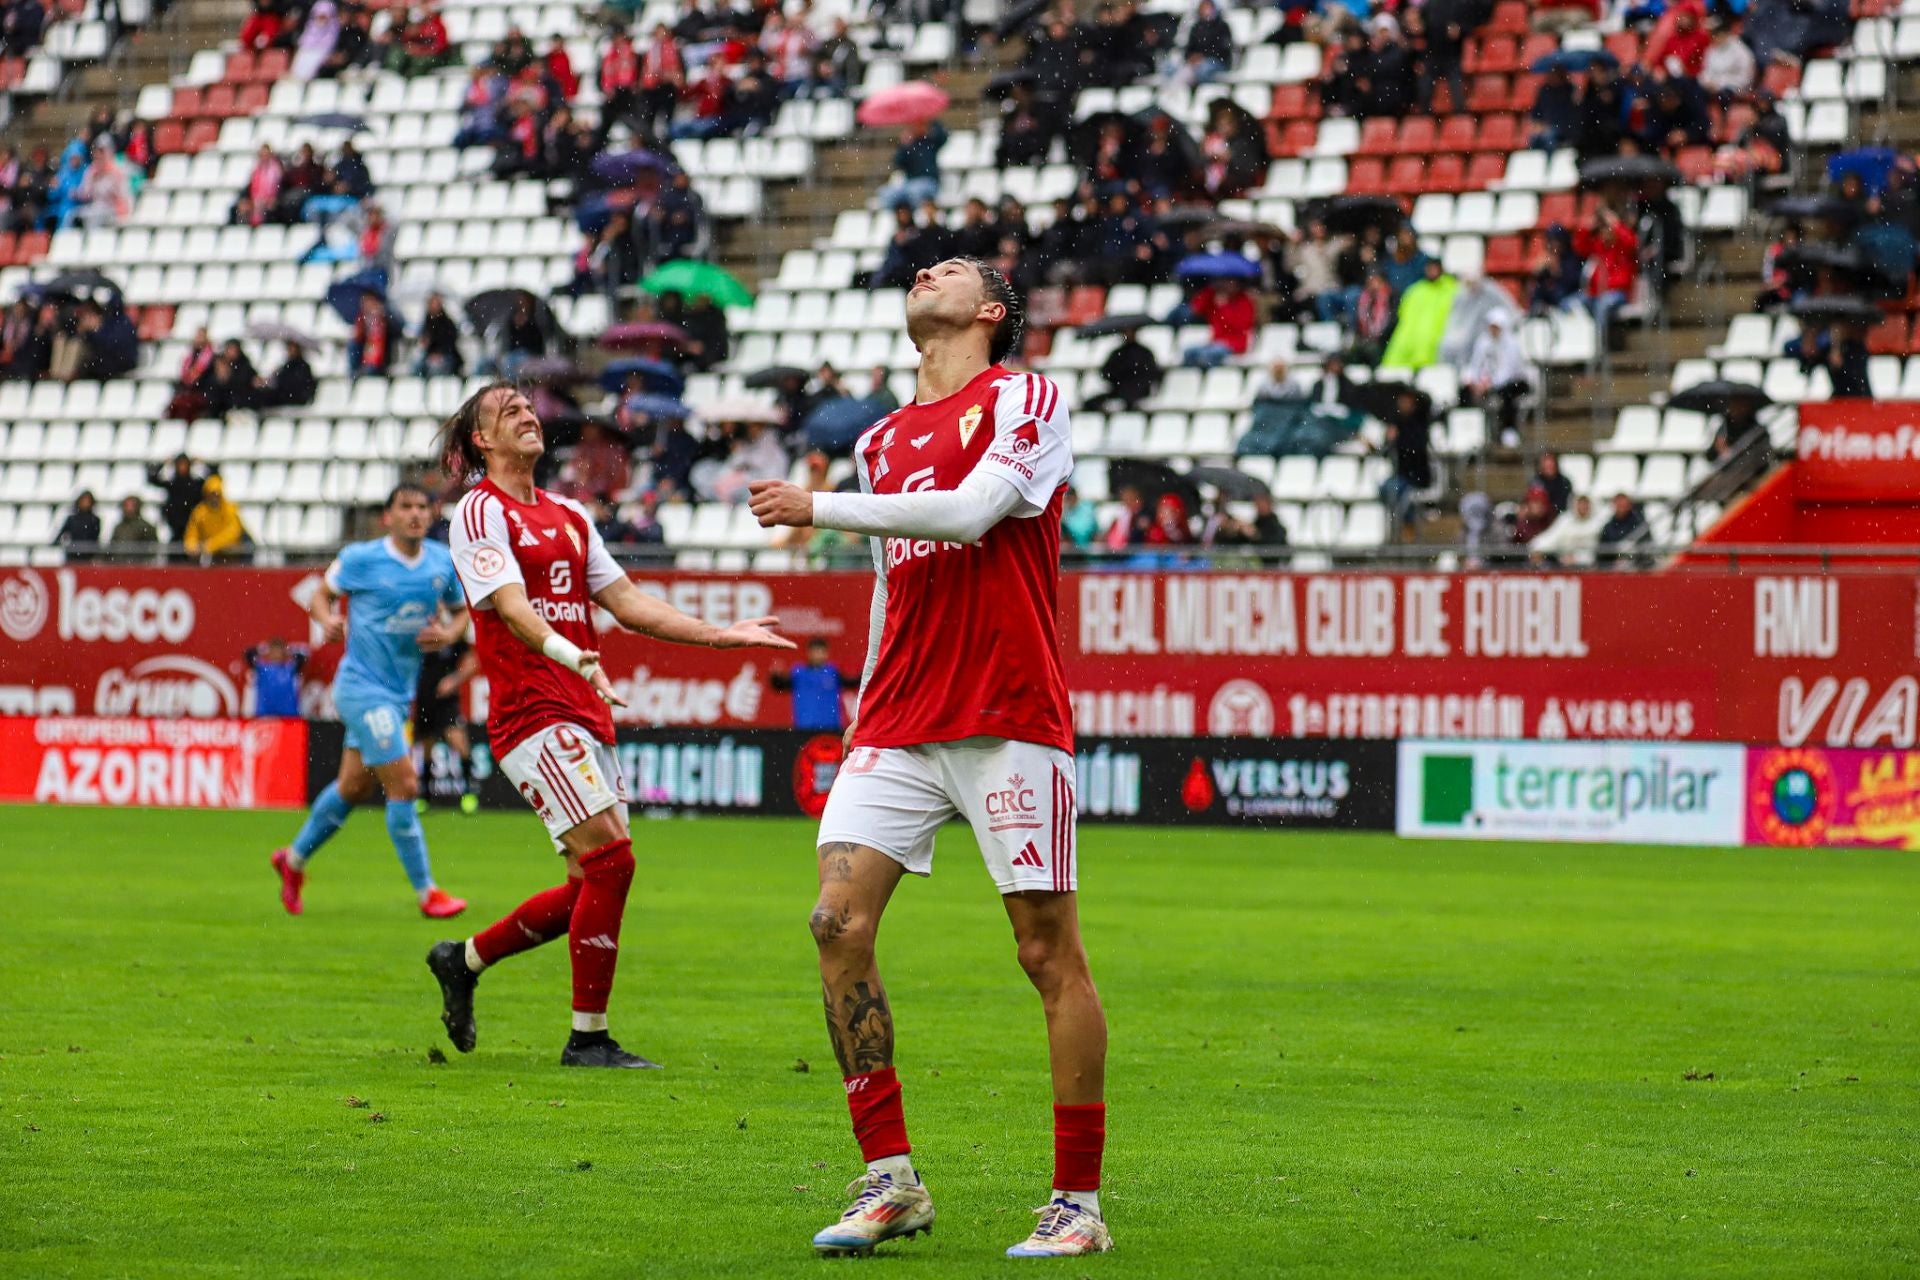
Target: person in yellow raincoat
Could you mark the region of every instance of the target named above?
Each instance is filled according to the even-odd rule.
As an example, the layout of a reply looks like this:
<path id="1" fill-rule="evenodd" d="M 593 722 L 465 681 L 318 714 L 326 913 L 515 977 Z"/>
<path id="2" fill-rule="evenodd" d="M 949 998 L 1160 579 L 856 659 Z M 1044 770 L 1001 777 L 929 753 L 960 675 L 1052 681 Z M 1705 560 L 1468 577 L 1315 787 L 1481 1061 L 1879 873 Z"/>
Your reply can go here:
<path id="1" fill-rule="evenodd" d="M 184 535 L 184 545 L 189 554 L 203 558 L 234 558 L 250 554 L 253 544 L 236 505 L 226 499 L 222 479 L 212 474 L 204 483 L 201 499 L 191 513 Z"/>

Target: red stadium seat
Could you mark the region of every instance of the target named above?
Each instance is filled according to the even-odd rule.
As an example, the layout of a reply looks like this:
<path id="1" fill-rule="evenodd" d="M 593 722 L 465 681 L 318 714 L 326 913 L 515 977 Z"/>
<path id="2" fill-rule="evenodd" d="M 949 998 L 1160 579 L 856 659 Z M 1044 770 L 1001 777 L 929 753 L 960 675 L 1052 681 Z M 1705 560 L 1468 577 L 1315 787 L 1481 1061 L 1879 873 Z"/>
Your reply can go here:
<path id="1" fill-rule="evenodd" d="M 1296 120 L 1287 123 L 1282 132 L 1278 154 L 1282 156 L 1298 156 L 1312 150 L 1318 140 L 1318 124 L 1311 120 Z"/>
<path id="2" fill-rule="evenodd" d="M 1503 179 L 1509 152 L 1481 152 L 1472 156 L 1467 167 L 1465 178 L 1466 188 L 1473 190 L 1486 190 Z"/>
<path id="3" fill-rule="evenodd" d="M 1551 192 L 1541 196 L 1538 226 L 1545 227 L 1557 223 L 1572 228 L 1578 215 L 1576 198 L 1572 192 Z"/>
<path id="4" fill-rule="evenodd" d="M 234 86 L 223 82 L 211 86 L 206 90 L 202 100 L 201 114 L 219 119 L 224 119 L 239 114 L 236 102 L 236 91 Z"/>
<path id="5" fill-rule="evenodd" d="M 1105 312 L 1106 288 L 1098 285 L 1082 285 L 1072 289 L 1067 299 L 1065 325 L 1077 326 L 1090 323 Z"/>
<path id="6" fill-rule="evenodd" d="M 203 91 L 196 87 L 177 87 L 173 90 L 171 112 L 176 119 L 188 120 L 203 114 Z"/>
<path id="7" fill-rule="evenodd" d="M 1525 274 L 1529 267 L 1529 260 L 1526 254 L 1523 240 L 1517 236 L 1492 236 L 1486 242 L 1483 266 L 1485 273 L 1490 276 L 1513 275 Z"/>
<path id="8" fill-rule="evenodd" d="M 283 49 L 269 49 L 257 55 L 257 79 L 270 85 L 287 75 L 290 69 L 290 53 Z"/>
<path id="9" fill-rule="evenodd" d="M 1491 36 L 1478 41 L 1478 56 L 1470 62 L 1463 59 L 1463 69 L 1470 74 L 1492 73 L 1497 74 L 1511 73 L 1522 68 L 1518 42 L 1513 36 Z"/>
<path id="10" fill-rule="evenodd" d="M 1521 131 L 1518 118 L 1512 114 L 1500 113 L 1487 116 L 1480 120 L 1474 145 L 1470 149 L 1475 150 L 1510 153 L 1522 149 L 1527 141 Z"/>
<path id="11" fill-rule="evenodd" d="M 18 238 L 14 232 L 0 232 L 0 267 L 12 266 L 17 264 Z"/>
<path id="12" fill-rule="evenodd" d="M 225 66 L 224 79 L 229 82 L 240 83 L 247 82 L 253 79 L 255 74 L 255 55 L 249 51 L 242 50 L 228 55 Z"/>
<path id="13" fill-rule="evenodd" d="M 1791 66 L 1775 62 L 1768 65 L 1761 78 L 1761 87 L 1771 93 L 1777 98 L 1784 98 L 1789 92 L 1798 87 L 1801 77 L 1801 70 L 1799 66 Z"/>
<path id="14" fill-rule="evenodd" d="M 1559 49 L 1559 39 L 1551 34 L 1535 33 L 1526 37 L 1519 56 L 1520 68 L 1530 70 L 1533 63 Z"/>
<path id="15" fill-rule="evenodd" d="M 1530 31 L 1529 6 L 1524 0 L 1502 0 L 1494 7 L 1491 17 L 1483 29 L 1483 36 L 1501 35 L 1522 36 Z"/>
<path id="16" fill-rule="evenodd" d="M 0 58 L 0 91 L 10 90 L 19 84 L 25 75 L 26 61 L 23 57 Z"/>
<path id="17" fill-rule="evenodd" d="M 50 248 L 50 233 L 38 230 L 19 233 L 16 251 L 16 262 L 23 265 L 37 261 L 46 256 Z"/>
<path id="18" fill-rule="evenodd" d="M 153 133 L 154 148 L 156 155 L 174 154 L 184 151 L 184 125 L 177 119 L 168 119 L 155 123 Z"/>
<path id="19" fill-rule="evenodd" d="M 1710 182 L 1714 173 L 1714 157 L 1712 149 L 1706 146 L 1689 146 L 1681 149 L 1675 158 L 1675 163 L 1685 181 L 1689 183 L 1701 183 Z"/>
<path id="20" fill-rule="evenodd" d="M 1911 342 L 1907 316 L 1888 316 L 1867 333 L 1867 346 L 1871 355 L 1896 355 L 1903 356 L 1909 353 Z"/>
<path id="21" fill-rule="evenodd" d="M 1386 173 L 1383 191 L 1388 194 L 1401 195 L 1420 192 L 1425 189 L 1426 159 L 1420 156 L 1402 156 L 1393 160 Z"/>
<path id="22" fill-rule="evenodd" d="M 1288 121 L 1315 118 L 1319 111 L 1319 101 L 1306 84 L 1283 84 L 1275 87 L 1269 114 L 1271 118 Z"/>
<path id="23" fill-rule="evenodd" d="M 1623 68 L 1630 67 L 1640 62 L 1641 41 L 1637 32 L 1629 30 L 1612 33 L 1606 37 L 1604 46 L 1606 50 L 1614 55 Z"/>
<path id="24" fill-rule="evenodd" d="M 1437 140 L 1430 145 L 1430 149 L 1454 153 L 1464 153 L 1472 151 L 1485 144 L 1478 142 L 1482 122 L 1475 117 L 1463 114 L 1448 117 L 1438 132 Z"/>
<path id="25" fill-rule="evenodd" d="M 1429 192 L 1458 192 L 1466 186 L 1466 162 L 1460 155 L 1437 155 L 1427 168 L 1418 188 L 1402 187 L 1396 183 L 1394 189 L 1398 191 L 1417 189 Z M 1390 179 L 1398 174 L 1400 161 L 1396 161 L 1396 168 L 1390 172 Z"/>
<path id="26" fill-rule="evenodd" d="M 1043 287 L 1035 289 L 1030 293 L 1027 306 L 1029 324 L 1036 329 L 1049 329 L 1066 322 L 1066 290 L 1056 287 Z"/>
<path id="27" fill-rule="evenodd" d="M 1476 114 L 1510 111 L 1511 96 L 1507 78 L 1500 75 L 1482 75 L 1474 78 L 1468 89 L 1467 111 Z"/>
<path id="28" fill-rule="evenodd" d="M 212 119 L 200 119 L 192 122 L 186 132 L 183 148 L 186 152 L 196 154 L 217 144 L 220 131 L 220 122 Z"/>
<path id="29" fill-rule="evenodd" d="M 1524 114 L 1532 108 L 1538 95 L 1539 87 L 1543 77 L 1524 72 L 1514 78 L 1509 103 L 1509 109 L 1516 113 Z"/>
<path id="30" fill-rule="evenodd" d="M 1387 191 L 1387 180 L 1384 160 L 1369 157 L 1355 159 L 1349 162 L 1347 193 L 1372 195 L 1383 194 Z"/>
<path id="31" fill-rule="evenodd" d="M 1372 156 L 1384 156 L 1393 154 L 1396 149 L 1395 143 L 1397 123 L 1392 117 L 1376 117 L 1363 122 L 1356 154 Z"/>
<path id="32" fill-rule="evenodd" d="M 1396 138 L 1396 154 L 1431 154 L 1435 149 L 1439 123 L 1432 117 L 1424 115 L 1412 115 L 1402 119 Z"/>
<path id="33" fill-rule="evenodd" d="M 236 96 L 236 106 L 239 114 L 252 115 L 264 112 L 268 104 L 270 93 L 270 85 L 256 82 L 240 86 Z"/>

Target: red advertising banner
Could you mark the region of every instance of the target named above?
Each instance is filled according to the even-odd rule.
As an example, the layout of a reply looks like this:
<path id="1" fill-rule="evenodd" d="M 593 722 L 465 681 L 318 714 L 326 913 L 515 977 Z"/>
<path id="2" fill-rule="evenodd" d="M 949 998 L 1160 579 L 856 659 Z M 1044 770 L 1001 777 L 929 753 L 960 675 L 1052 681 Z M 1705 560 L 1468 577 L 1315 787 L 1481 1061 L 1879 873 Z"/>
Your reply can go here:
<path id="1" fill-rule="evenodd" d="M 307 801 L 307 724 L 300 720 L 43 718 L 0 718 L 0 800 L 52 804 L 226 808 L 302 807 Z"/>
<path id="2" fill-rule="evenodd" d="M 1811 748 L 1754 748 L 1747 753 L 1747 841 L 1759 845 L 1920 849 L 1920 752 Z"/>
<path id="3" fill-rule="evenodd" d="M 1078 731 L 1089 736 L 1714 740 L 1842 747 L 1916 747 L 1919 580 L 1909 574 L 1736 574 L 1704 570 L 1667 573 L 1495 574 L 1070 572 L 1061 581 L 1062 636 Z M 251 703 L 242 651 L 272 635 L 311 640 L 302 603 L 320 579 L 317 570 L 74 567 L 0 569 L 0 715 L 245 716 Z M 681 648 L 614 632 L 603 639 L 603 665 L 628 703 L 619 723 L 636 727 L 775 728 L 790 725 L 790 700 L 770 687 L 775 654 Z M 793 637 L 825 637 L 843 670 L 858 671 L 864 655 L 872 577 L 858 572 L 778 575 L 636 574 L 641 587 L 714 622 L 773 613 Z M 316 648 L 303 698 L 310 714 L 325 715 L 337 647 Z"/>
<path id="4" fill-rule="evenodd" d="M 1799 415 L 1797 458 L 1794 469 L 1796 498 L 1804 502 L 1892 503 L 1911 506 L 1920 501 L 1920 403 L 1852 400 L 1804 404 Z"/>

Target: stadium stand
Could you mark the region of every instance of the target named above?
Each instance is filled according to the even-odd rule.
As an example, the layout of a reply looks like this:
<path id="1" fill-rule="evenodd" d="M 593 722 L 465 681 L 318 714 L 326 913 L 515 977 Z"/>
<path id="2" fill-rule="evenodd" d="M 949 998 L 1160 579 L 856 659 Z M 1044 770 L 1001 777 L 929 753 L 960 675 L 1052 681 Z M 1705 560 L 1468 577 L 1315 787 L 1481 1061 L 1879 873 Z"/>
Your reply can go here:
<path id="1" fill-rule="evenodd" d="M 155 500 L 148 468 L 181 453 L 216 464 L 258 547 L 293 555 L 323 552 L 403 473 L 423 466 L 433 426 L 488 369 L 561 355 L 511 343 L 547 319 L 589 351 L 612 326 L 692 321 L 638 281 L 643 266 L 714 259 L 759 285 L 697 353 L 641 338 L 621 349 L 682 364 L 663 385 L 696 410 L 690 433 L 619 372 L 578 406 L 629 436 L 591 428 L 555 482 L 612 502 L 607 527 L 629 542 L 662 542 L 690 566 L 788 565 L 832 549 L 774 544 L 731 499 L 751 473 L 838 485 L 850 464 L 800 456 L 799 416 L 835 398 L 911 396 L 902 286 L 921 257 L 964 249 L 1001 263 L 1028 294 L 1031 330 L 1020 360 L 1058 380 L 1075 411 L 1080 541 L 1119 551 L 1134 542 L 1260 540 L 1276 521 L 1303 566 L 1417 540 L 1519 562 L 1556 521 L 1528 505 L 1538 456 L 1562 528 L 1539 546 L 1576 560 L 1594 552 L 1572 529 L 1575 496 L 1670 544 L 1703 529 L 1773 455 L 1685 398 L 1714 379 L 1759 385 L 1768 440 L 1790 440 L 1793 403 L 1848 391 L 1860 365 L 1876 394 L 1920 390 L 1910 237 L 1860 241 L 1860 229 L 1914 221 L 1912 161 L 1841 150 L 1898 117 L 1899 64 L 1920 56 L 1920 17 L 1860 4 L 1824 25 L 1780 29 L 1763 0 L 1746 13 L 1747 66 L 1689 5 L 1630 27 L 1618 12 L 1437 0 L 1363 27 L 1346 5 L 1113 7 L 1075 29 L 1043 13 L 1008 28 L 882 23 L 825 3 L 751 42 L 695 6 L 633 13 L 633 64 L 579 6 L 447 5 L 444 66 L 405 61 L 432 33 L 369 25 L 363 67 L 303 80 L 301 46 L 201 50 L 184 75 L 140 89 L 135 111 L 154 139 L 153 172 L 124 220 L 54 231 L 44 262 L 0 268 L 0 299 L 82 270 L 103 272 L 149 339 L 126 379 L 1 382 L 0 545 L 43 556 L 75 492 Z M 291 335 L 315 374 L 310 403 L 234 406 L 218 392 L 182 400 L 181 372 L 265 368 Z M 282 183 L 311 142 L 327 195 L 356 151 L 372 194 L 277 215 L 236 205 Z M 860 125 L 855 111 L 934 76 L 956 99 L 926 138 Z M 1857 318 L 1802 329 L 1793 311 L 1852 300 L 1859 257 L 1897 266 Z M 640 111 L 663 23 L 690 81 L 676 111 Z M 692 180 L 619 198 L 635 142 L 651 142 Z M 431 365 L 417 340 L 436 292 L 465 323 Z M 1165 521 L 1135 508 L 1167 486 L 1212 503 Z M 460 306 L 501 290 L 528 290 L 526 315 Z M 848 18 L 839 74 L 809 64 Z M 1420 29 L 1427 11 L 1466 22 L 1454 45 Z M 1248 436 L 1272 429 L 1313 437 L 1255 451 Z M 578 418 L 558 385 L 545 403 Z"/>

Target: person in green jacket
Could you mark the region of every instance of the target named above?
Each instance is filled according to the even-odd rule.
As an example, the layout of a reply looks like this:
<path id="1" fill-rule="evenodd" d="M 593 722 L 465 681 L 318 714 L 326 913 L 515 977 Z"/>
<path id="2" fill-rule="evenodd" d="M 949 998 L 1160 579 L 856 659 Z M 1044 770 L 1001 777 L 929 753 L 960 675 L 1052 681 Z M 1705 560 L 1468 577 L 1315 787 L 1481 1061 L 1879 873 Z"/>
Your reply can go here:
<path id="1" fill-rule="evenodd" d="M 1420 369 L 1435 363 L 1458 284 L 1456 277 L 1445 274 L 1438 260 L 1429 259 L 1425 268 L 1424 278 L 1407 289 L 1401 299 L 1397 322 L 1380 363 L 1395 368 Z"/>

